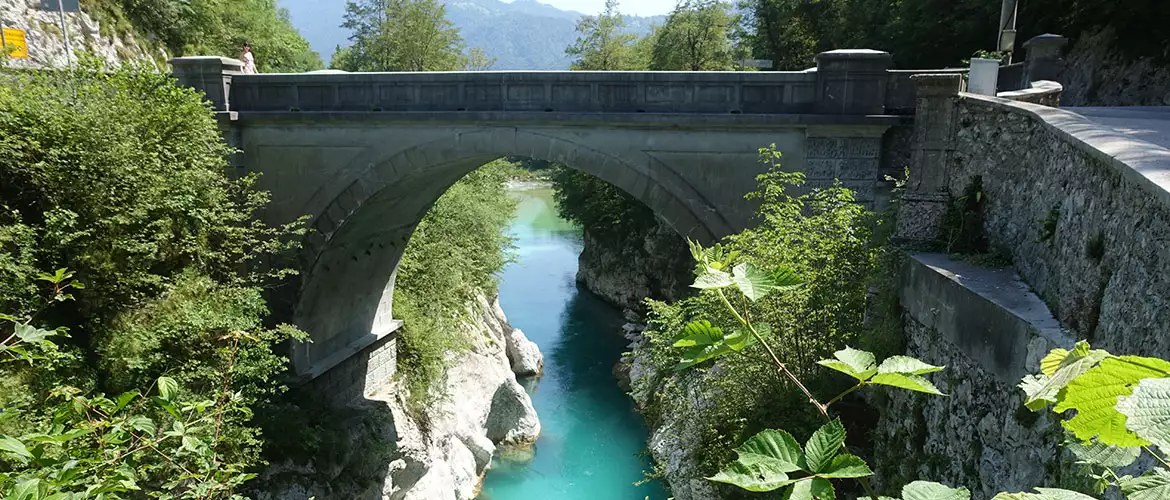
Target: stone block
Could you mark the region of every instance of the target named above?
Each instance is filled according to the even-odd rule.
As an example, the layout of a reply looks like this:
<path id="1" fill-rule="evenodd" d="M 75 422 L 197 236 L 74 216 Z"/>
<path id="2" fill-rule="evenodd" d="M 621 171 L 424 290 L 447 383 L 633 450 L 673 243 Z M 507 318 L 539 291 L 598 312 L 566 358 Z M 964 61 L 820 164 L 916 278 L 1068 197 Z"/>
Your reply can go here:
<path id="1" fill-rule="evenodd" d="M 808 137 L 806 143 L 806 157 L 810 159 L 840 159 L 846 157 L 846 150 L 842 139 L 830 137 Z"/>

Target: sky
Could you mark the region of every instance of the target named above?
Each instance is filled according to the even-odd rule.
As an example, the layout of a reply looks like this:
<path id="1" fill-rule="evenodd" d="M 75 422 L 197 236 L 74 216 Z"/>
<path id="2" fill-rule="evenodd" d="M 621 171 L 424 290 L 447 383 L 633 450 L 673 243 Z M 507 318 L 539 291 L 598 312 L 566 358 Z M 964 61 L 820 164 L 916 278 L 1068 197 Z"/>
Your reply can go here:
<path id="1" fill-rule="evenodd" d="M 677 0 L 620 0 L 620 13 L 642 16 L 649 16 L 667 14 L 675 7 Z M 592 15 L 600 13 L 604 6 L 606 0 L 537 0 L 543 3 L 552 5 L 563 10 L 572 10 Z M 503 0 L 509 2 L 511 0 Z"/>

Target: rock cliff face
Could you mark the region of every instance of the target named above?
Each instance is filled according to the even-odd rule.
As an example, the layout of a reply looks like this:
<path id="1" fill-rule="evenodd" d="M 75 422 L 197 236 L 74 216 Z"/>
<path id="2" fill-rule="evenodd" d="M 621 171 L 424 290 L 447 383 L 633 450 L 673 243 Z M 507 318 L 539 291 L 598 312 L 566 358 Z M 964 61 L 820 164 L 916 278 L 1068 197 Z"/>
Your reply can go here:
<path id="1" fill-rule="evenodd" d="M 1061 98 L 1063 106 L 1170 106 L 1170 66 L 1149 57 L 1135 58 L 1125 56 L 1117 44 L 1116 37 L 1111 27 L 1100 31 L 1084 34 L 1074 42 L 1066 55 L 1065 69 L 1058 79 L 1065 86 Z"/>
<path id="2" fill-rule="evenodd" d="M 664 300 L 675 300 L 687 292 L 694 269 L 686 241 L 664 222 L 657 218 L 657 225 L 645 232 L 628 234 L 617 237 L 600 237 L 593 231 L 585 229 L 583 250 L 580 256 L 577 280 L 589 290 L 612 304 L 626 309 L 641 310 L 642 300 L 647 297 Z"/>
<path id="3" fill-rule="evenodd" d="M 699 426 L 704 424 L 686 415 L 663 413 L 657 422 L 652 422 L 648 445 L 649 454 L 659 466 L 675 500 L 712 500 L 726 497 L 718 486 L 704 479 L 705 474 L 701 471 L 702 450 Z M 630 393 L 639 408 L 645 408 L 655 404 L 661 394 L 656 390 L 667 377 L 679 377 L 679 382 L 687 388 L 685 392 L 690 406 L 699 409 L 715 403 L 713 397 L 700 389 L 705 385 L 700 377 L 709 376 L 692 371 L 680 375 L 660 368 L 650 361 L 647 351 L 647 339 L 641 334 L 642 326 L 632 324 L 627 326 L 626 337 L 631 341 L 630 354 L 622 358 L 623 370 L 629 374 Z"/>
<path id="4" fill-rule="evenodd" d="M 262 478 L 267 485 L 261 498 L 274 499 L 338 498 L 382 500 L 473 500 L 497 450 L 509 458 L 531 456 L 528 450 L 542 431 L 529 397 L 517 379 L 512 366 L 521 367 L 525 373 L 542 364 L 541 355 L 519 330 L 512 329 L 497 301 L 480 296 L 469 308 L 470 316 L 464 332 L 472 348 L 454 358 L 445 378 L 446 399 L 418 415 L 407 410 L 406 395 L 398 381 L 390 381 L 379 391 L 354 406 L 343 427 L 350 431 L 345 443 L 336 443 L 336 449 L 345 450 L 334 459 L 317 460 L 310 465 L 277 464 Z M 521 346 L 525 359 L 509 358 L 509 344 Z"/>
<path id="5" fill-rule="evenodd" d="M 29 68 L 59 68 L 69 65 L 59 12 L 52 10 L 40 10 L 41 0 L 0 0 L 0 20 L 6 28 L 14 28 L 24 31 L 28 50 L 28 59 L 10 59 L 5 62 L 6 67 Z M 157 68 L 168 57 L 164 51 L 152 52 L 131 33 L 115 33 L 111 22 L 104 26 L 88 12 L 66 12 L 65 23 L 69 37 L 71 59 L 76 64 L 79 53 L 94 56 L 108 67 L 116 67 L 128 61 L 133 61 Z"/>

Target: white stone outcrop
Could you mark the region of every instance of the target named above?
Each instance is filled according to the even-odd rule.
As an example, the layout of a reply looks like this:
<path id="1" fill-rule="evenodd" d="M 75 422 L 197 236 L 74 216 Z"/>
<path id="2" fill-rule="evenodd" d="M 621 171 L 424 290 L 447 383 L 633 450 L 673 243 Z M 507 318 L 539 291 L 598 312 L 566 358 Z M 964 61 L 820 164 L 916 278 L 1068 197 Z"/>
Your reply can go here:
<path id="1" fill-rule="evenodd" d="M 388 459 L 372 465 L 382 469 L 369 472 L 370 464 L 330 464 L 327 470 L 278 464 L 267 474 L 272 477 L 259 497 L 263 499 L 305 498 L 341 498 L 399 500 L 473 500 L 478 494 L 484 476 L 498 450 L 507 450 L 508 456 L 528 454 L 542 430 L 530 398 L 518 381 L 507 353 L 509 338 L 513 331 L 497 302 L 481 296 L 469 307 L 468 321 L 463 332 L 471 346 L 467 351 L 452 355 L 451 366 L 445 377 L 445 398 L 416 416 L 407 410 L 405 391 L 400 380 L 392 380 L 356 406 L 377 406 L 366 414 L 387 413 L 393 415 L 372 423 L 358 419 L 345 425 L 356 430 L 348 443 L 336 445 L 342 449 L 370 446 L 370 436 L 360 432 L 388 435 L 394 444 Z M 367 477 L 383 478 L 374 484 L 361 484 L 346 476 L 356 471 Z"/>
<path id="2" fill-rule="evenodd" d="M 112 27 L 103 34 L 101 24 L 87 12 L 65 12 L 65 26 L 69 36 L 70 51 L 66 52 L 66 41 L 61 26 L 60 14 L 55 10 L 40 10 L 41 0 L 0 0 L 0 20 L 4 20 L 4 27 L 24 30 L 28 53 L 28 59 L 10 59 L 5 62 L 7 67 L 28 68 L 62 68 L 68 66 L 70 59 L 76 65 L 80 53 L 95 57 L 107 67 L 118 67 L 129 60 L 152 67 L 167 59 L 167 53 L 150 54 L 131 34 L 114 34 Z"/>
<path id="3" fill-rule="evenodd" d="M 543 369 L 543 355 L 536 344 L 527 338 L 521 329 L 513 329 L 507 336 L 507 354 L 510 361 L 512 371 L 518 376 L 522 377 L 539 376 Z"/>

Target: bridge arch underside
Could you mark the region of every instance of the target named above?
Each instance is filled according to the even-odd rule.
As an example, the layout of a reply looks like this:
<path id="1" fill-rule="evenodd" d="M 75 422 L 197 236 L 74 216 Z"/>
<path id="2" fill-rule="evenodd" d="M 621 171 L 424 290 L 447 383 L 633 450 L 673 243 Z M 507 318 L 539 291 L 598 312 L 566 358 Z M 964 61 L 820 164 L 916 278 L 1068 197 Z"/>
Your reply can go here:
<path id="1" fill-rule="evenodd" d="M 764 131 L 724 130 L 549 128 L 472 125 L 461 126 L 277 125 L 244 127 L 243 143 L 249 169 L 262 172 L 261 187 L 272 192 L 274 201 L 266 218 L 273 222 L 285 222 L 303 214 L 312 214 L 314 230 L 301 253 L 301 286 L 293 315 L 295 323 L 311 335 L 313 342 L 294 348 L 294 365 L 299 375 L 312 379 L 393 331 L 398 326 L 391 311 L 396 268 L 412 232 L 435 201 L 460 178 L 486 163 L 503 156 L 521 156 L 561 163 L 609 182 L 646 204 L 682 235 L 708 242 L 747 227 L 754 209 L 742 197 L 755 187 L 755 178 L 763 169 L 757 160 L 759 146 L 776 143 L 783 152 L 786 168 L 804 169 L 807 129 L 796 128 Z"/>

